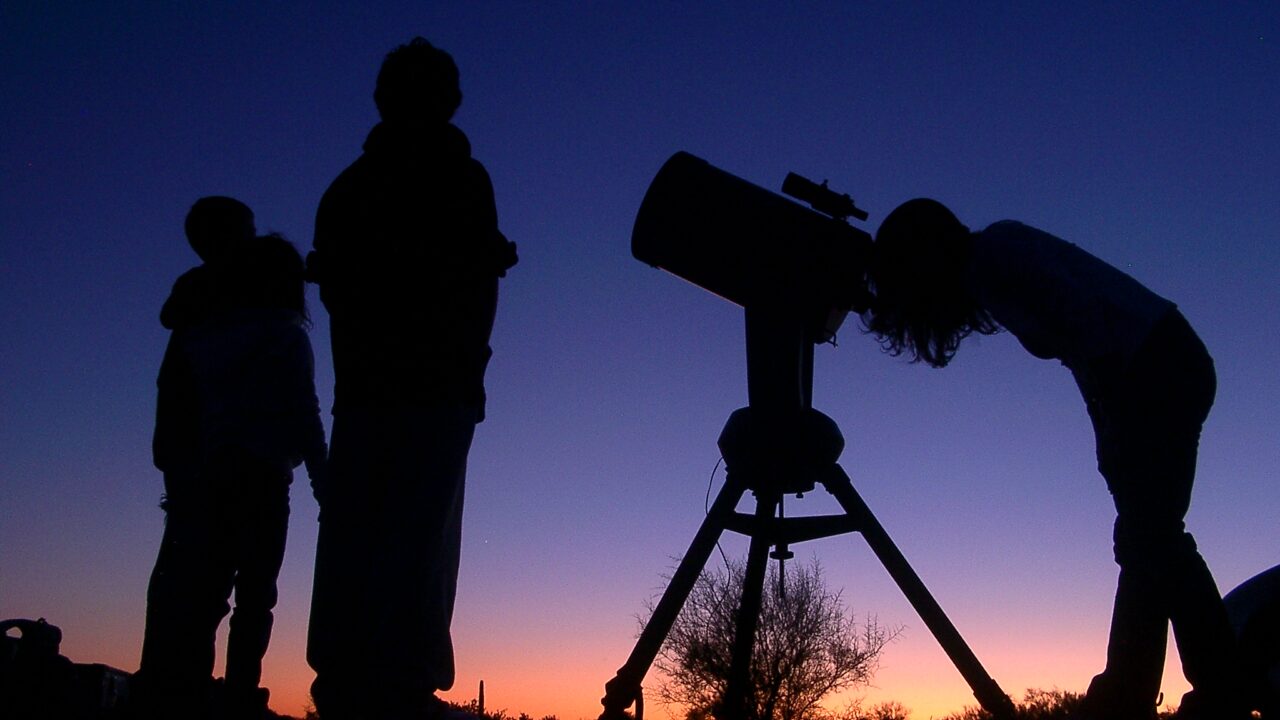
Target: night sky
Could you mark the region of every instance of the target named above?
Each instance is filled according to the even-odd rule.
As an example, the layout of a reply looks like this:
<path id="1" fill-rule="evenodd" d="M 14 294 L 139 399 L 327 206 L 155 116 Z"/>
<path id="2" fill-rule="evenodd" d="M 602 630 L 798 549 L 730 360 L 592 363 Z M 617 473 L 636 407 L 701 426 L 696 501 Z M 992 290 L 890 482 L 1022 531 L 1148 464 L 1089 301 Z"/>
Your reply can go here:
<path id="1" fill-rule="evenodd" d="M 45 617 L 64 630 L 64 655 L 135 670 L 141 645 L 146 585 L 162 532 L 161 477 L 149 461 L 157 372 L 166 338 L 157 313 L 175 277 L 197 261 L 182 235 L 182 217 L 197 196 L 231 194 L 255 208 L 259 229 L 279 231 L 309 250 L 316 204 L 327 185 L 356 155 L 376 116 L 371 90 L 384 53 L 419 33 L 452 54 L 461 70 L 464 104 L 455 119 L 492 175 L 502 228 L 523 259 L 504 282 L 488 380 L 490 403 L 471 454 L 456 635 L 460 679 L 449 699 L 470 700 L 484 679 L 489 707 L 574 720 L 597 715 L 603 686 L 629 654 L 645 599 L 654 596 L 697 528 L 719 453 L 714 443 L 729 412 L 747 402 L 741 309 L 630 258 L 630 229 L 648 182 L 671 153 L 684 149 L 757 184 L 777 189 L 788 170 L 831 183 L 871 212 L 870 230 L 898 203 L 919 195 L 942 199 L 972 228 L 1013 217 L 1074 242 L 1178 303 L 1217 360 L 1219 395 L 1204 434 L 1190 526 L 1223 591 L 1279 562 L 1280 292 L 1280 7 L 1273 3 L 845 3 L 380 3 L 361 9 L 338 3 L 3 3 L 0 16 L 0 617 Z M 1056 687 L 1080 692 L 1102 665 L 1116 572 L 1109 549 L 1113 507 L 1094 466 L 1092 429 L 1068 371 L 1028 356 L 1009 334 L 967 340 L 951 367 L 937 371 L 889 357 L 850 319 L 834 347 L 818 348 L 815 405 L 840 423 L 848 443 L 841 464 L 986 666 L 1007 691 Z M 974 704 L 968 689 L 858 535 L 797 545 L 799 558 L 817 557 L 849 609 L 906 630 L 884 655 L 867 700 L 898 699 L 923 719 Z M 318 511 L 300 471 L 266 677 L 274 709 L 300 715 L 311 676 L 303 652 Z M 311 287 L 318 388 L 326 410 L 333 395 L 326 315 Z M 835 511 L 820 491 L 787 505 L 791 515 Z M 1164 690 L 1174 703 L 1187 687 L 1171 654 Z M 726 535 L 725 553 L 745 553 L 743 539 Z"/>

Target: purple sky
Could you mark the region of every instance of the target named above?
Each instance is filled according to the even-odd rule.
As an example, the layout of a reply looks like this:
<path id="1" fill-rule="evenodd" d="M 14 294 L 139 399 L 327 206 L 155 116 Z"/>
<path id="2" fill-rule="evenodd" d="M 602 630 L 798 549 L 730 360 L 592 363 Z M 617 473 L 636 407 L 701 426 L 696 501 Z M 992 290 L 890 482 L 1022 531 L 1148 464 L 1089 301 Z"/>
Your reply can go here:
<path id="1" fill-rule="evenodd" d="M 472 451 L 457 632 L 460 700 L 485 679 L 490 707 L 575 719 L 596 715 L 603 686 L 632 648 L 635 618 L 697 529 L 724 419 L 746 400 L 741 310 L 629 257 L 630 226 L 650 179 L 670 154 L 684 149 L 757 184 L 777 189 L 788 170 L 830 182 L 871 212 L 869 230 L 897 203 L 923 194 L 947 202 L 971 227 L 1013 217 L 1073 241 L 1178 303 L 1216 357 L 1219 397 L 1206 429 L 1190 526 L 1224 591 L 1279 561 L 1280 375 L 1280 169 L 1280 11 L 1271 3 L 1165 3 L 1149 10 L 1120 3 L 967 3 L 963 11 L 941 3 L 383 3 L 360 9 L 337 3 L 105 4 L 7 2 L 0 11 L 0 618 L 44 616 L 64 629 L 64 652 L 75 660 L 136 668 L 147 580 L 161 533 L 160 474 L 149 465 L 155 378 L 166 337 L 156 316 L 174 278 L 197 260 L 180 234 L 185 211 L 199 195 L 232 194 L 255 208 L 260 228 L 280 231 L 308 250 L 317 200 L 377 119 L 371 96 L 378 63 L 390 48 L 419 33 L 454 54 L 466 99 L 456 119 L 493 176 L 503 231 L 519 244 L 522 262 L 505 281 L 488 382 L 491 404 Z M 842 464 L 993 675 L 1013 694 L 1034 686 L 1080 690 L 1101 666 L 1115 572 L 1110 559 L 1111 502 L 1094 468 L 1090 424 L 1067 371 L 1029 356 L 1007 334 L 966 342 L 953 366 L 938 372 L 887 357 L 850 322 L 835 348 L 819 348 L 815 405 L 839 422 L 848 441 Z M 801 558 L 816 554 L 851 609 L 907 631 L 887 650 L 869 699 L 898 699 L 926 718 L 973 703 L 967 689 L 860 539 L 853 535 L 799 546 Z M 290 540 L 267 676 L 277 710 L 299 713 L 310 676 L 302 657 L 317 511 L 302 482 L 295 489 Z M 326 409 L 332 392 L 326 315 L 311 289 L 319 389 Z M 835 504 L 818 493 L 787 505 L 791 513 L 832 512 Z M 1170 700 L 1185 689 L 1174 659 L 1166 676 Z"/>

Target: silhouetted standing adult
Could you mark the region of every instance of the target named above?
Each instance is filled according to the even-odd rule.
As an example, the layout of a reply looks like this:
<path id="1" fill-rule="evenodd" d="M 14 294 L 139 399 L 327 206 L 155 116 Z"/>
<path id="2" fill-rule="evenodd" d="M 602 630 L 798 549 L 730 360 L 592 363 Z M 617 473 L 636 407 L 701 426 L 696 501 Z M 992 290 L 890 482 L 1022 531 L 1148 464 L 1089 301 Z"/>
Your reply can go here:
<path id="1" fill-rule="evenodd" d="M 133 704 L 139 718 L 205 717 L 215 704 L 222 718 L 260 718 L 266 714 L 268 691 L 258 687 L 272 628 L 278 576 L 285 550 L 292 470 L 303 461 L 314 482 L 323 474 L 326 444 L 314 385 L 312 349 L 307 334 L 303 257 L 280 236 L 256 237 L 250 208 L 231 198 L 211 197 L 198 200 L 187 217 L 187 232 L 192 246 L 205 262 L 180 276 L 162 310 L 161 322 L 173 331 L 160 371 L 153 452 L 155 465 L 164 472 L 166 526 L 149 586 L 141 666 L 133 688 Z M 215 636 L 234 590 L 235 604 L 226 648 L 226 676 L 222 694 L 212 698 Z"/>
<path id="2" fill-rule="evenodd" d="M 435 691 L 451 688 L 455 673 L 450 629 L 458 572 L 466 462 L 475 426 L 484 417 L 484 373 L 491 353 L 488 343 L 495 316 L 498 280 L 516 260 L 514 246 L 499 233 L 491 183 L 483 166 L 471 157 L 468 138 L 449 121 L 462 100 L 453 58 L 419 37 L 386 55 L 373 96 L 381 118 L 364 143 L 364 153 L 333 182 L 320 202 L 309 269 L 329 313 L 336 385 L 329 477 L 317 490 L 321 513 L 307 656 L 316 676 L 311 692 L 324 720 L 434 717 L 443 711 Z"/>
<path id="3" fill-rule="evenodd" d="M 893 355 L 904 352 L 937 368 L 947 365 L 964 336 L 1008 329 L 1034 357 L 1059 360 L 1072 372 L 1085 401 L 1096 433 L 1098 465 L 1117 508 L 1114 536 L 1115 559 L 1120 568 L 1105 671 L 1093 679 L 1086 696 L 1085 719 L 1142 720 L 1154 719 L 1170 620 L 1192 692 L 1183 697 L 1179 718 L 1233 720 L 1248 717 L 1239 698 L 1234 641 L 1219 591 L 1184 522 L 1190 501 L 1200 432 L 1214 399 L 1216 384 L 1212 358 L 1176 306 L 1118 270 L 1066 241 L 1014 221 L 1001 221 L 972 233 L 944 205 L 920 198 L 901 205 L 885 219 L 876 236 L 870 274 L 876 302 L 863 319 Z"/>

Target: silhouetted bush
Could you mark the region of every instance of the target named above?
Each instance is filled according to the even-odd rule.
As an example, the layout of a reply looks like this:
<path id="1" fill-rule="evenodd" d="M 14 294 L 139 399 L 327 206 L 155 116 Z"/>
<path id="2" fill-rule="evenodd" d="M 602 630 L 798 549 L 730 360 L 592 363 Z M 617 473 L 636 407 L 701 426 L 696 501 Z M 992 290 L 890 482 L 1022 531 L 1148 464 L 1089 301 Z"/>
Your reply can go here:
<path id="1" fill-rule="evenodd" d="M 1050 690 L 1028 689 L 1021 703 L 1015 703 L 1018 714 L 1018 720 L 1070 720 L 1074 712 L 1078 710 L 1083 700 L 1083 695 L 1076 693 L 1054 689 Z M 957 713 L 945 716 L 939 720 L 992 720 L 992 715 L 978 708 L 969 707 Z M 1162 711 L 1157 716 L 1162 720 L 1174 718 L 1174 711 Z"/>
<path id="2" fill-rule="evenodd" d="M 860 704 L 855 704 L 841 713 L 834 714 L 831 720 L 909 720 L 911 716 L 908 708 L 895 701 L 889 701 L 876 704 L 865 710 L 861 708 Z"/>
<path id="3" fill-rule="evenodd" d="M 845 610 L 839 593 L 826 589 L 817 560 L 806 566 L 789 564 L 781 583 L 776 565 L 769 565 L 751 664 L 751 685 L 755 695 L 748 701 L 749 720 L 825 720 L 832 715 L 817 704 L 824 698 L 846 688 L 868 683 L 874 672 L 882 649 L 897 633 L 879 627 L 872 618 L 859 625 Z M 693 719 L 696 713 L 714 713 L 723 701 L 730 672 L 739 605 L 745 573 L 745 562 L 729 563 L 725 571 L 703 570 L 667 637 L 654 666 L 667 678 L 655 694 L 665 703 L 682 705 Z"/>

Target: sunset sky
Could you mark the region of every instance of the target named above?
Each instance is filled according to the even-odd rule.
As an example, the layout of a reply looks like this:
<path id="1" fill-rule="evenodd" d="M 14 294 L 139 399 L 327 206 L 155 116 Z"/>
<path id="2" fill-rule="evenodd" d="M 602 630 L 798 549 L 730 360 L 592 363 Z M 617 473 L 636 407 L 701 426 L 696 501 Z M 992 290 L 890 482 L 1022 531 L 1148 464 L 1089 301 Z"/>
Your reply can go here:
<path id="1" fill-rule="evenodd" d="M 648 183 L 670 154 L 684 149 L 757 184 L 777 189 L 789 170 L 832 184 L 870 211 L 869 231 L 898 203 L 919 195 L 942 199 L 972 228 L 1012 217 L 1071 240 L 1179 304 L 1216 359 L 1220 390 L 1205 431 L 1189 525 L 1224 592 L 1280 560 L 1280 5 L 1245 3 L 589 2 L 45 3 L 0 4 L 0 617 L 44 617 L 62 628 L 68 658 L 137 669 L 148 580 L 162 531 L 161 476 L 149 459 L 157 372 L 166 338 L 157 313 L 175 277 L 197 261 L 181 234 L 184 212 L 200 195 L 231 194 L 255 208 L 259 229 L 279 231 L 309 250 L 316 204 L 327 185 L 356 155 L 376 116 L 371 90 L 383 55 L 418 34 L 450 52 L 461 69 L 464 104 L 455 119 L 492 175 L 503 232 L 519 244 L 521 262 L 504 282 L 488 380 L 490 404 L 471 453 L 455 642 L 460 676 L 448 699 L 470 700 L 484 679 L 489 708 L 576 720 L 597 716 L 604 685 L 630 653 L 645 600 L 656 595 L 701 521 L 724 419 L 747 400 L 741 309 L 631 258 L 630 228 Z M 835 346 L 818 348 L 815 406 L 839 422 L 848 442 L 841 464 L 995 679 L 1014 696 L 1031 687 L 1081 691 L 1102 665 L 1116 571 L 1110 557 L 1112 504 L 1094 464 L 1090 423 L 1067 370 L 1030 356 L 1007 334 L 968 340 L 946 371 L 888 358 L 851 318 Z M 858 535 L 795 546 L 800 559 L 816 556 L 851 611 L 905 631 L 885 652 L 873 685 L 848 696 L 901 701 L 921 720 L 974 704 L 967 687 Z M 300 471 L 265 682 L 276 710 L 301 715 L 311 675 L 303 656 L 318 510 Z M 326 315 L 310 288 L 317 380 L 327 427 L 333 386 Z M 837 510 L 820 491 L 787 505 L 791 515 Z M 1164 690 L 1174 703 L 1187 687 L 1171 654 Z M 745 554 L 741 537 L 725 536 L 725 553 Z"/>

